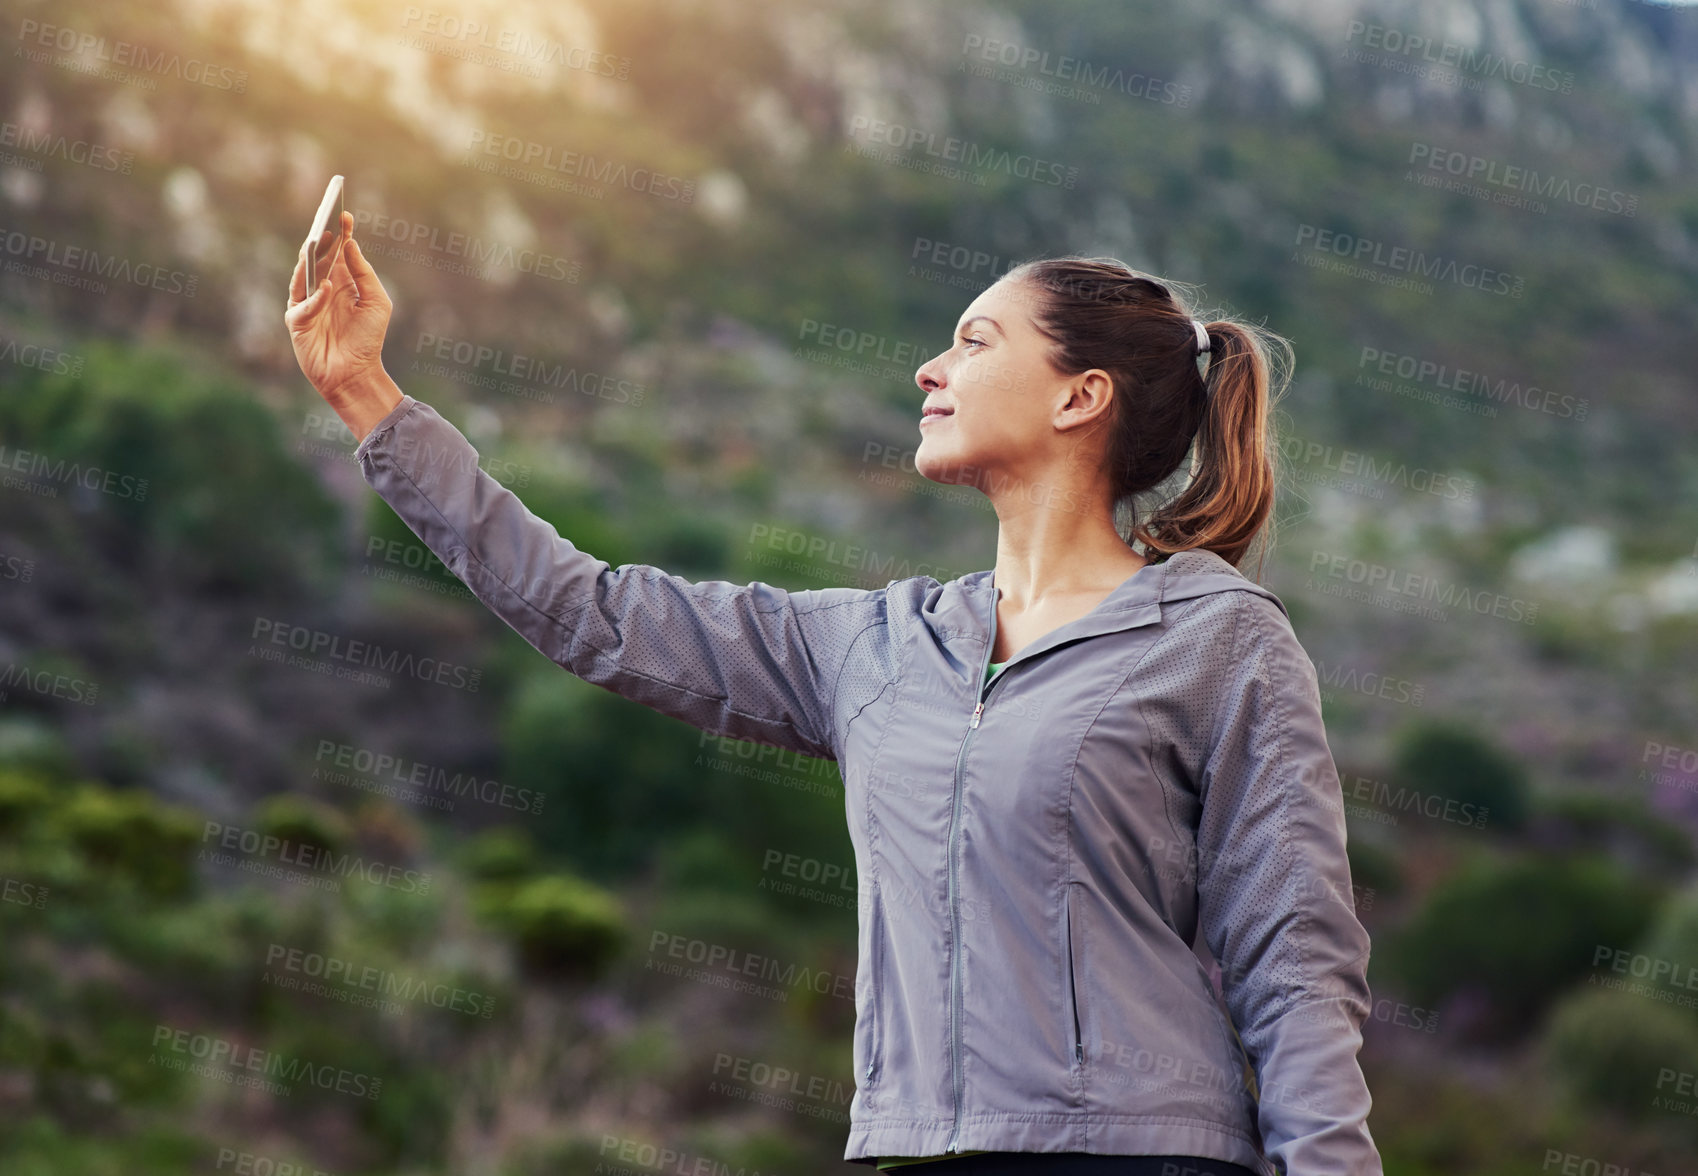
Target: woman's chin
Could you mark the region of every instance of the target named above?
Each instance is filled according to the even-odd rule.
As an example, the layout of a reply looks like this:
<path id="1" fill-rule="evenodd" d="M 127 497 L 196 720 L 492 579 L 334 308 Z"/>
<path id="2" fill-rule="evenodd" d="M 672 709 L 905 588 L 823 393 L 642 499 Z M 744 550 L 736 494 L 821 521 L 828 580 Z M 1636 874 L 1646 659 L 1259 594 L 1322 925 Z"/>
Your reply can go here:
<path id="1" fill-rule="evenodd" d="M 974 471 L 970 465 L 952 457 L 946 458 L 926 453 L 923 444 L 915 458 L 915 470 L 922 477 L 937 484 L 954 485 L 972 483 Z"/>

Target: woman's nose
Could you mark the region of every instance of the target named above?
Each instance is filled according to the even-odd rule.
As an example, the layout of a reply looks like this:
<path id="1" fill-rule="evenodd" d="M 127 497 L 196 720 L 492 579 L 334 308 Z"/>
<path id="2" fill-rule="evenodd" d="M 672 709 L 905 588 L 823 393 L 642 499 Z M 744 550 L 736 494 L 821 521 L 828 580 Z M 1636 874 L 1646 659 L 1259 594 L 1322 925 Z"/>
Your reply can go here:
<path id="1" fill-rule="evenodd" d="M 928 393 L 943 386 L 941 381 L 932 374 L 934 360 L 921 366 L 916 373 L 916 382 L 921 389 Z"/>

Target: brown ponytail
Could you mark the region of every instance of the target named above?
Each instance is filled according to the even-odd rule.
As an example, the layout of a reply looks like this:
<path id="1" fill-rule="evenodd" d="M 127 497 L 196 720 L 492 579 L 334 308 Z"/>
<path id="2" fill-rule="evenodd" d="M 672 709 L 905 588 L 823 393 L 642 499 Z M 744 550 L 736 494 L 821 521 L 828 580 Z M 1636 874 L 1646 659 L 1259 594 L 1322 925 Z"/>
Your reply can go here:
<path id="1" fill-rule="evenodd" d="M 1278 449 L 1271 434 L 1271 408 L 1288 383 L 1293 357 L 1289 341 L 1265 328 L 1226 317 L 1204 320 L 1211 346 L 1205 381 L 1199 375 L 1189 290 L 1131 269 L 1114 258 L 1065 257 L 1030 260 L 1011 268 L 1000 280 L 1025 284 L 1035 327 L 1054 344 L 1050 360 L 1058 372 L 1073 374 L 1097 368 L 1111 375 L 1117 395 L 1105 461 L 1116 511 L 1126 506 L 1131 516 L 1127 542 L 1141 544 L 1146 557 L 1158 561 L 1178 551 L 1202 547 L 1239 566 L 1273 515 Z M 1139 503 L 1169 482 L 1191 455 L 1190 477 L 1178 494 L 1139 518 Z"/>

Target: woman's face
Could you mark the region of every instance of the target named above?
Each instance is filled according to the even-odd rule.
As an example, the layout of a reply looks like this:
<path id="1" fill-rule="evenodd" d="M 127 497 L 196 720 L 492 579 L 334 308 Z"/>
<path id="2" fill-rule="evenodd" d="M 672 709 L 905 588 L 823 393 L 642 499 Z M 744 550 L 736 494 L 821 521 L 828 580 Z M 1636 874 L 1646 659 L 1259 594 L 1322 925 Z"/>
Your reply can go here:
<path id="1" fill-rule="evenodd" d="M 914 460 L 919 474 L 935 482 L 975 485 L 988 493 L 994 484 L 986 480 L 990 472 L 1026 480 L 1036 468 L 1064 454 L 1073 457 L 1080 429 L 1103 415 L 1108 407 L 1112 381 L 1098 369 L 1074 377 L 1057 374 L 1048 359 L 1052 343 L 1038 332 L 1032 321 L 1033 288 L 1017 279 L 1004 278 L 980 294 L 961 315 L 951 347 L 916 370 L 916 382 L 925 392 L 920 423 L 921 440 Z"/>

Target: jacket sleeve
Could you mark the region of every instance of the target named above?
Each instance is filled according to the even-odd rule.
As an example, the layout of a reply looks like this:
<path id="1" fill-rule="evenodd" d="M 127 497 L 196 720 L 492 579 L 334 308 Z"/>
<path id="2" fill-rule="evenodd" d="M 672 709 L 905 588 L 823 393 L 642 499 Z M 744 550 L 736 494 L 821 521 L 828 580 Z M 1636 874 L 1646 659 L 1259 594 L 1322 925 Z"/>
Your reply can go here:
<path id="1" fill-rule="evenodd" d="M 841 588 L 791 592 L 758 581 L 741 587 L 724 581 L 692 582 L 643 564 L 614 567 L 579 550 L 479 465 L 479 454 L 463 434 L 427 404 L 405 394 L 402 400 L 354 449 L 364 478 L 420 538 L 481 601 L 543 655 L 587 681 L 714 734 L 755 741 L 822 758 L 836 759 L 833 705 L 837 680 L 856 637 L 883 616 L 884 592 Z"/>
<path id="2" fill-rule="evenodd" d="M 1372 1100 L 1357 1059 L 1372 998 L 1365 978 L 1371 944 L 1353 904 L 1341 786 L 1324 731 L 1316 672 L 1278 603 L 1245 591 L 1235 617 L 1212 742 L 1202 773 L 1202 807 L 1197 839 L 1198 921 L 1222 973 L 1222 994 L 1255 1072 L 1259 1120 L 1266 1155 L 1285 1176 L 1382 1176 L 1382 1162 L 1366 1123 Z"/>

